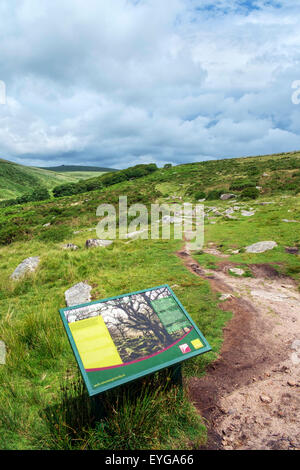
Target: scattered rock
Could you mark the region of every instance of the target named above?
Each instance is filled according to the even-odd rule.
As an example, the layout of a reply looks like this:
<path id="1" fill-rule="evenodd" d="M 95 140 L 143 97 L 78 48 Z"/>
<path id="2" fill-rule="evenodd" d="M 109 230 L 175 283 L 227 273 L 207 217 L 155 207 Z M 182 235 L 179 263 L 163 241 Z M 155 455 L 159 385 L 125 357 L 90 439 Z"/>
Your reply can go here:
<path id="1" fill-rule="evenodd" d="M 255 290 L 251 290 L 251 295 L 255 297 L 260 297 L 266 300 L 277 302 L 281 302 L 286 300 L 290 297 L 284 294 L 273 293 L 269 291 L 261 289 L 262 290 L 257 289 Z"/>
<path id="2" fill-rule="evenodd" d="M 237 197 L 233 194 L 222 194 L 220 197 L 220 199 L 224 201 L 224 200 L 228 200 Z"/>
<path id="3" fill-rule="evenodd" d="M 81 282 L 68 289 L 65 293 L 65 300 L 68 307 L 87 303 L 91 301 L 91 298 L 90 293 L 92 289 L 92 287 L 85 283 Z"/>
<path id="4" fill-rule="evenodd" d="M 26 259 L 21 263 L 20 263 L 11 276 L 11 280 L 12 279 L 16 280 L 19 279 L 23 276 L 28 272 L 34 272 L 38 266 L 38 265 L 40 261 L 39 257 L 30 257 Z"/>
<path id="5" fill-rule="evenodd" d="M 273 201 L 269 201 L 271 202 L 262 202 L 259 204 L 264 206 L 265 205 L 273 204 L 276 202 Z"/>
<path id="6" fill-rule="evenodd" d="M 5 365 L 6 363 L 6 346 L 4 342 L 2 341 L 0 341 L 0 365 Z"/>
<path id="7" fill-rule="evenodd" d="M 214 208 L 213 207 L 212 211 L 215 216 L 222 216 L 222 214 L 218 209 Z"/>
<path id="8" fill-rule="evenodd" d="M 266 251 L 270 250 L 278 246 L 276 242 L 274 241 L 262 241 L 264 242 L 259 242 L 246 247 L 246 252 L 249 253 L 262 253 Z"/>
<path id="9" fill-rule="evenodd" d="M 242 269 L 238 268 L 230 268 L 229 270 L 230 272 L 235 274 L 239 276 L 241 276 L 246 272 Z"/>
<path id="10" fill-rule="evenodd" d="M 225 293 L 224 294 L 223 293 L 219 299 L 221 301 L 225 301 L 230 299 L 234 297 L 232 296 L 234 295 Z"/>
<path id="11" fill-rule="evenodd" d="M 63 249 L 75 251 L 79 249 L 79 247 L 77 245 L 70 243 L 63 245 Z"/>
<path id="12" fill-rule="evenodd" d="M 230 215 L 234 213 L 234 209 L 233 208 L 229 208 L 223 213 L 226 215 Z"/>
<path id="13" fill-rule="evenodd" d="M 273 401 L 271 397 L 267 395 L 263 394 L 260 395 L 260 400 L 264 403 L 270 404 Z"/>
<path id="14" fill-rule="evenodd" d="M 92 239 L 90 239 L 86 241 L 86 248 L 102 247 L 106 247 L 112 244 L 114 242 L 110 240 Z"/>
<path id="15" fill-rule="evenodd" d="M 167 216 L 162 217 L 162 223 L 165 224 L 182 223 L 183 220 L 182 217 L 174 217 L 166 215 Z M 135 233 L 142 233 L 146 230 L 143 230 L 139 232 L 132 232 Z"/>
<path id="16" fill-rule="evenodd" d="M 250 211 L 242 210 L 241 213 L 242 216 L 246 217 L 250 217 L 254 215 L 255 215 L 255 211 Z"/>
<path id="17" fill-rule="evenodd" d="M 297 255 L 299 254 L 299 248 L 297 247 L 286 247 L 285 250 L 286 253 Z"/>
<path id="18" fill-rule="evenodd" d="M 129 233 L 126 236 L 126 238 L 138 238 L 143 233 L 148 231 L 148 229 L 144 229 L 142 230 L 141 230 Z"/>

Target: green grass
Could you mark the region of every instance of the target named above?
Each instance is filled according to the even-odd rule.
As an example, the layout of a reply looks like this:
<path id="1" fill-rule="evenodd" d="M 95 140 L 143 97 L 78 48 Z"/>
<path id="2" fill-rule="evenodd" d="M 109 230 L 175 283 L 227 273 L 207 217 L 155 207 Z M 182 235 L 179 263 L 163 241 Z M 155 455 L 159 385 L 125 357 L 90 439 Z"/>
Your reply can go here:
<path id="1" fill-rule="evenodd" d="M 206 440 L 205 423 L 188 399 L 185 386 L 182 392 L 165 371 L 101 395 L 105 410 L 96 402 L 88 398 L 58 312 L 64 305 L 64 291 L 79 281 L 86 281 L 93 287 L 92 295 L 93 301 L 168 283 L 212 346 L 213 351 L 188 361 L 183 366 L 184 384 L 190 376 L 203 376 L 208 364 L 218 356 L 223 340 L 222 330 L 232 314 L 218 308 L 218 296 L 212 292 L 208 283 L 188 271 L 175 253 L 182 247 L 182 241 L 166 240 L 152 240 L 116 241 L 109 248 L 88 250 L 84 248 L 86 238 L 94 238 L 97 234 L 86 230 L 97 225 L 96 208 L 102 202 L 117 203 L 120 195 L 128 195 L 128 204 L 161 202 L 172 196 L 181 196 L 186 201 L 194 201 L 194 189 L 206 191 L 223 187 L 227 190 L 232 181 L 231 173 L 237 178 L 254 176 L 262 182 L 264 171 L 271 175 L 278 165 L 282 182 L 295 173 L 299 158 L 293 154 L 289 155 L 208 162 L 164 169 L 134 181 L 126 181 L 105 189 L 69 197 L 0 209 L 0 338 L 7 344 L 7 364 L 0 367 L 0 449 L 195 449 Z M 244 209 L 252 207 L 257 211 L 253 217 L 242 217 L 239 212 L 236 220 L 228 220 L 224 217 L 215 217 L 215 225 L 205 222 L 205 245 L 212 241 L 224 254 L 240 248 L 239 254 L 227 258 L 250 274 L 251 263 L 271 263 L 278 270 L 300 281 L 299 257 L 285 253 L 285 247 L 300 245 L 299 224 L 281 222 L 283 218 L 300 220 L 300 201 L 294 190 L 274 189 L 267 181 L 260 197 L 253 201 L 237 201 Z M 10 276 L 18 264 L 28 256 L 40 256 L 41 261 L 37 271 L 18 282 L 10 281 Z M 262 254 L 247 254 L 244 249 L 247 245 L 264 240 L 275 240 L 279 247 Z M 221 260 L 215 256 L 202 253 L 194 255 L 200 264 L 215 269 Z M 205 202 L 206 208 L 215 206 L 222 212 L 234 203 L 217 200 Z M 76 252 L 63 251 L 61 245 L 66 242 L 75 243 L 81 248 Z M 270 200 L 275 203 L 264 207 L 259 203 Z M 51 227 L 42 227 L 50 221 Z"/>
<path id="2" fill-rule="evenodd" d="M 26 193 L 32 191 L 32 189 L 38 186 L 43 186 L 50 190 L 56 186 L 61 184 L 77 182 L 81 179 L 87 179 L 93 177 L 103 175 L 102 171 L 97 172 L 91 171 L 77 171 L 62 172 L 58 173 L 44 169 L 24 166 L 15 163 L 0 159 L 0 200 L 7 199 L 13 199 Z"/>
<path id="3" fill-rule="evenodd" d="M 107 249 L 86 250 L 82 248 L 77 252 L 64 252 L 58 244 L 33 240 L 24 246 L 22 241 L 1 249 L 0 311 L 0 336 L 8 347 L 7 364 L 0 369 L 0 381 L 3 385 L 0 392 L 1 448 L 113 448 L 117 445 L 121 448 L 174 448 L 197 445 L 205 440 L 205 428 L 201 419 L 184 394 L 179 396 L 176 386 L 171 386 L 167 393 L 163 390 L 165 380 L 157 373 L 157 387 L 153 390 L 141 388 L 133 403 L 125 388 L 119 390 L 117 403 L 104 420 L 107 434 L 97 432 L 102 421 L 91 423 L 85 430 L 77 429 L 81 437 L 78 442 L 71 436 L 63 423 L 59 423 L 60 432 L 54 433 L 53 423 L 41 416 L 53 402 L 62 407 L 61 392 L 61 382 L 77 373 L 77 367 L 57 310 L 64 305 L 64 290 L 83 279 L 95 288 L 92 292 L 93 298 L 104 298 L 166 283 L 179 286 L 173 288 L 213 347 L 214 352 L 190 361 L 184 367 L 185 376 L 198 375 L 204 372 L 206 364 L 215 356 L 222 342 L 221 335 L 223 325 L 231 315 L 217 309 L 217 299 L 211 293 L 207 282 L 202 281 L 187 271 L 174 253 L 180 246 L 179 242 L 157 241 L 146 242 L 139 240 L 129 243 L 119 241 Z M 17 264 L 24 258 L 36 254 L 41 255 L 41 263 L 36 273 L 16 283 L 9 279 L 9 275 Z M 86 238 L 83 233 L 71 239 L 82 247 Z M 148 428 L 141 424 L 140 410 L 144 409 Z M 81 380 L 77 379 L 75 387 L 82 387 Z M 106 395 L 110 402 L 115 392 Z M 176 412 L 170 413 L 171 403 Z"/>

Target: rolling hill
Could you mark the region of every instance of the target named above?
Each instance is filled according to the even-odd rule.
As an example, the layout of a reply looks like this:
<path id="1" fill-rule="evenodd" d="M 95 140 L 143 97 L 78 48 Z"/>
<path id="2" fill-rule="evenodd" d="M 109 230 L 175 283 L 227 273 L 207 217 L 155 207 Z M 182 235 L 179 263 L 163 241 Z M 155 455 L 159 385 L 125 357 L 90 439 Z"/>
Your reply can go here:
<path id="1" fill-rule="evenodd" d="M 229 412 L 223 417 L 235 426 L 236 438 L 230 445 L 234 446 L 251 445 L 254 428 L 261 435 L 259 413 L 265 413 L 269 421 L 280 419 L 280 426 L 286 425 L 283 412 L 277 416 L 277 403 L 271 390 L 279 375 L 286 381 L 279 389 L 289 399 L 279 405 L 289 407 L 296 423 L 296 387 L 279 360 L 289 361 L 292 340 L 276 330 L 287 319 L 289 333 L 298 339 L 297 310 L 287 307 L 293 298 L 298 300 L 300 277 L 299 251 L 300 247 L 300 151 L 286 154 L 210 161 L 154 169 L 146 175 L 142 166 L 92 178 L 88 191 L 83 193 L 81 185 L 73 184 L 74 194 L 0 209 L 0 338 L 7 347 L 6 364 L 0 366 L 0 448 L 5 449 L 173 450 L 198 449 L 206 443 L 208 421 L 203 413 L 208 409 L 222 411 L 225 405 L 221 402 L 212 408 L 210 399 L 226 398 L 234 391 L 240 391 L 239 400 L 248 399 L 248 391 L 254 393 L 244 407 L 248 425 L 241 414 Z M 65 290 L 83 282 L 91 286 L 91 300 L 103 299 L 160 285 L 169 284 L 211 345 L 213 350 L 207 354 L 193 358 L 183 364 L 184 388 L 179 389 L 165 372 L 103 394 L 98 403 L 97 416 L 93 411 L 57 309 L 65 307 Z M 109 247 L 88 249 L 85 241 L 97 237 L 97 209 L 101 203 L 118 206 L 119 196 L 128 196 L 128 205 L 162 203 L 204 202 L 204 248 L 187 254 L 184 240 L 141 238 L 115 239 Z M 28 257 L 40 257 L 37 270 L 16 281 L 10 277 L 18 265 Z M 203 385 L 197 396 L 190 394 L 198 388 L 199 379 L 223 370 L 219 386 L 213 381 Z M 271 407 L 262 401 L 262 393 L 256 387 L 266 384 L 275 403 Z M 272 249 L 264 252 L 246 250 L 258 242 L 273 243 Z M 262 419 L 268 447 L 275 440 Z M 258 313 L 248 305 L 256 300 L 257 312 L 262 302 L 266 302 L 257 321 Z M 221 347 L 233 330 L 232 343 L 225 347 L 225 359 Z M 210 397 L 202 409 L 198 402 L 205 393 Z M 288 431 L 289 439 L 296 441 L 297 427 Z M 253 413 L 248 407 L 253 402 L 262 408 Z M 284 440 L 283 433 L 276 420 L 278 439 Z M 282 306 L 283 312 L 276 313 L 274 304 Z M 267 333 L 274 349 L 264 340 Z M 15 171 L 24 169 L 11 167 L 6 163 L 8 170 Z M 226 424 L 226 438 L 232 427 Z M 230 352 L 235 353 L 234 360 L 228 359 Z M 237 399 L 230 409 L 240 406 Z M 224 436 L 221 431 L 218 441 L 223 442 Z M 223 193 L 230 195 L 228 199 L 220 198 Z M 288 367 L 297 369 L 290 361 Z M 99 410 L 103 404 L 104 416 Z"/>
<path id="2" fill-rule="evenodd" d="M 97 169 L 97 170 L 84 167 L 84 171 L 80 170 L 74 170 L 75 167 L 63 167 L 69 169 L 61 171 L 62 166 L 57 168 L 61 170 L 60 172 L 41 168 L 29 167 L 2 159 L 0 159 L 0 200 L 9 199 L 13 199 L 41 186 L 45 187 L 50 190 L 60 184 L 77 182 L 81 179 L 85 179 L 93 176 L 100 175 L 107 170 L 101 169 Z"/>
<path id="3" fill-rule="evenodd" d="M 61 166 L 49 167 L 41 167 L 41 169 L 52 171 L 59 173 L 68 172 L 98 172 L 98 173 L 118 171 L 117 169 L 106 168 L 102 167 L 89 166 L 71 165 L 59 165 Z"/>

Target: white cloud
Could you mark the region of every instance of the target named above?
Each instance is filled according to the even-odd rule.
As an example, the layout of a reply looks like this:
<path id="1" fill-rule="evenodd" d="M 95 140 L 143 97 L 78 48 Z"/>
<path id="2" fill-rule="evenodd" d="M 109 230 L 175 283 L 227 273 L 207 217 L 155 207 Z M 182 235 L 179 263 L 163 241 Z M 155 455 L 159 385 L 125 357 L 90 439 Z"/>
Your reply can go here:
<path id="1" fill-rule="evenodd" d="M 0 79 L 6 82 L 8 99 L 7 106 L 0 105 L 0 156 L 30 164 L 64 163 L 93 164 L 120 167 L 146 161 L 182 163 L 204 159 L 292 150 L 300 147 L 300 108 L 291 103 L 292 81 L 300 79 L 299 54 L 300 41 L 299 6 L 290 0 L 284 2 L 223 0 L 175 0 L 171 2 L 115 0 L 111 3 L 104 0 L 2 0 L 0 7 Z"/>

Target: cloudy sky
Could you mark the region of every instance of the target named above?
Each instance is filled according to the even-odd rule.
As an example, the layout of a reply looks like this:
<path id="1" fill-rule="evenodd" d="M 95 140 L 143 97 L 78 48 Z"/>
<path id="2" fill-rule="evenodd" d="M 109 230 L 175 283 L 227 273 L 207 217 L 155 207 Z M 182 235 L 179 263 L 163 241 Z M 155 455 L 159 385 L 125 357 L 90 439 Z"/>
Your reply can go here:
<path id="1" fill-rule="evenodd" d="M 300 3 L 293 0 L 6 0 L 0 0 L 0 78 L 6 85 L 7 104 L 0 104 L 0 157 L 28 165 L 43 166 L 58 164 L 86 164 L 122 168 L 139 163 L 156 162 L 159 166 L 170 162 L 174 164 L 219 158 L 263 154 L 300 149 L 300 106 L 292 102 L 293 82 L 300 79 Z"/>

